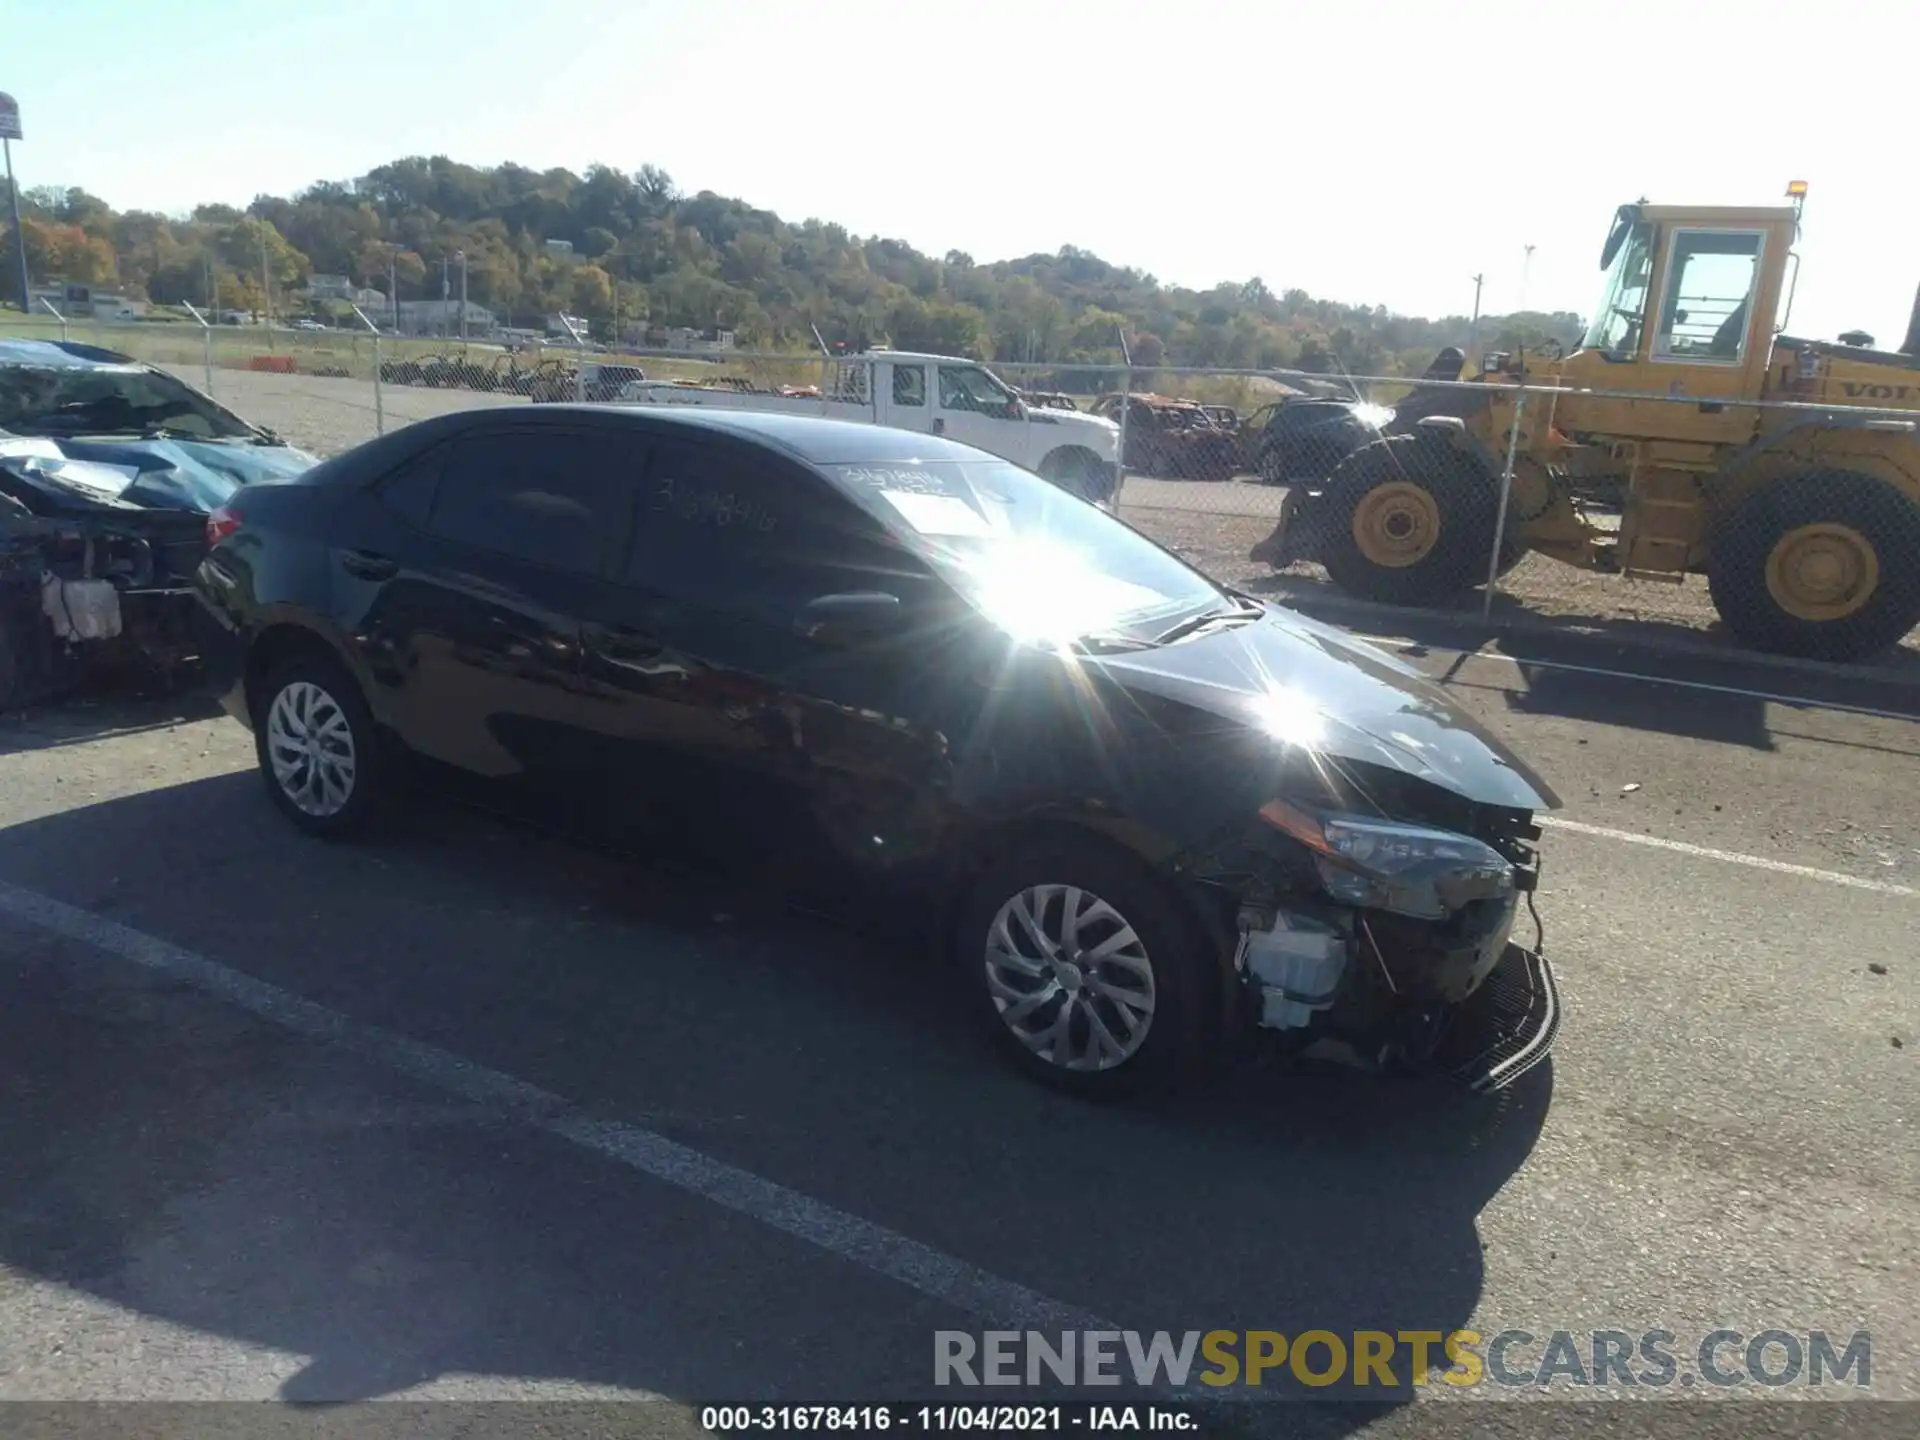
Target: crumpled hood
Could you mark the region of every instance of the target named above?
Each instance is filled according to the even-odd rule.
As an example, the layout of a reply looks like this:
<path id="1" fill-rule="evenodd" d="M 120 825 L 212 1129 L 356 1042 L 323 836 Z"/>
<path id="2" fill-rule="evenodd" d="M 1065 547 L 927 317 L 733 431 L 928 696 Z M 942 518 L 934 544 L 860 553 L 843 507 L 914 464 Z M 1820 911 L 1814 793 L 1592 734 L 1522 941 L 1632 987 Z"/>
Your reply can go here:
<path id="1" fill-rule="evenodd" d="M 1337 758 L 1384 767 L 1427 781 L 1479 804 L 1534 811 L 1558 809 L 1561 802 L 1542 778 L 1412 667 L 1332 627 L 1269 605 L 1266 618 L 1157 649 L 1102 657 L 1099 663 L 1121 684 L 1245 724 Z"/>
<path id="2" fill-rule="evenodd" d="M 0 465 L 67 507 L 85 510 L 155 509 L 209 512 L 226 503 L 240 487 L 261 480 L 296 476 L 318 463 L 317 457 L 291 446 L 162 438 L 138 440 L 25 437 L 0 435 Z"/>

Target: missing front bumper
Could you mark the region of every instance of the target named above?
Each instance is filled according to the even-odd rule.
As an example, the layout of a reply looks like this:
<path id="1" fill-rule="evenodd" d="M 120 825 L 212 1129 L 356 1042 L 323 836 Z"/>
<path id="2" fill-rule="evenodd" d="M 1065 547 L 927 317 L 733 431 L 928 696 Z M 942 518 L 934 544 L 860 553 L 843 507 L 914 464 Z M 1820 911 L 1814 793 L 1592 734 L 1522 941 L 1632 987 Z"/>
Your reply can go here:
<path id="1" fill-rule="evenodd" d="M 1483 1094 L 1508 1087 L 1549 1057 L 1562 1017 L 1561 1001 L 1551 969 L 1542 954 L 1510 944 L 1483 983 L 1453 1010 L 1427 1063 Z"/>

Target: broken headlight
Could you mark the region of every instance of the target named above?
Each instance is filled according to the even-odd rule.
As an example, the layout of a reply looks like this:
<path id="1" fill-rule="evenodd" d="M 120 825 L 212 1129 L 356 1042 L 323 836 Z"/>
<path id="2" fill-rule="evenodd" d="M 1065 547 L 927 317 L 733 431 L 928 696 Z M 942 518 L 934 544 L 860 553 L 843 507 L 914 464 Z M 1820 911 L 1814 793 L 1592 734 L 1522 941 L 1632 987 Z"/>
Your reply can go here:
<path id="1" fill-rule="evenodd" d="M 1514 867 L 1494 849 L 1473 837 L 1405 822 L 1313 810 L 1277 799 L 1260 808 L 1261 819 L 1309 847 L 1325 893 L 1342 904 L 1383 910 L 1420 919 L 1442 919 L 1471 901 L 1506 896 L 1514 891 Z"/>

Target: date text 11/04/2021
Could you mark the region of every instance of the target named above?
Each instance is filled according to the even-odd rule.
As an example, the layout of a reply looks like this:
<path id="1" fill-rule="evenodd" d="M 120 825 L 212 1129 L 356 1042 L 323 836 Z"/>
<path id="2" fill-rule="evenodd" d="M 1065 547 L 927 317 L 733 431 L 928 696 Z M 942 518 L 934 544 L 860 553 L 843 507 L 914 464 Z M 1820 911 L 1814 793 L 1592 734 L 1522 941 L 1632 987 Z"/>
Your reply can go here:
<path id="1" fill-rule="evenodd" d="M 970 1432 L 1055 1434 L 1079 1430 L 1090 1431 L 1197 1432 L 1198 1418 L 1180 1407 L 1161 1405 L 1013 1405 L 967 1404 L 921 1405 L 844 1405 L 706 1406 L 700 1411 L 701 1428 L 711 1433 L 814 1431 L 850 1431 L 920 1433 Z"/>

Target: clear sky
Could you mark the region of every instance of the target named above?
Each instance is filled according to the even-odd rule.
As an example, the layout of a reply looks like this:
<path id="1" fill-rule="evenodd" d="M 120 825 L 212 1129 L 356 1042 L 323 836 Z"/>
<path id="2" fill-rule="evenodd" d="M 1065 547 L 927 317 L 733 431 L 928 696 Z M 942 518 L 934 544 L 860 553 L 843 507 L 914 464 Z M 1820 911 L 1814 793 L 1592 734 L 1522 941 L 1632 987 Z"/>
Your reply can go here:
<path id="1" fill-rule="evenodd" d="M 400 155 L 444 153 L 471 164 L 664 166 L 686 190 L 712 189 L 776 211 L 992 260 L 1073 244 L 1185 285 L 1261 277 L 1271 286 L 1425 315 L 1467 310 L 1475 272 L 1486 274 L 1485 308 L 1592 309 L 1599 251 L 1615 205 L 1627 201 L 1776 204 L 1793 178 L 1811 183 L 1793 332 L 1826 336 L 1859 326 L 1897 345 L 1920 279 L 1920 164 L 1914 148 L 1920 1 L 1608 0 L 1604 3 L 1233 0 L 997 0 L 798 3 L 778 0 L 0 0 L 0 86 L 21 102 L 26 140 L 13 148 L 21 184 L 80 184 L 120 208 L 183 209 L 352 177 Z"/>

